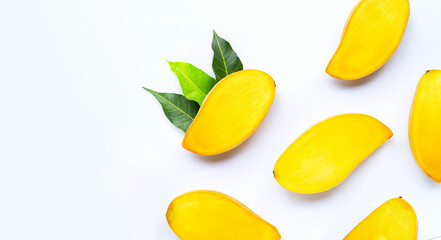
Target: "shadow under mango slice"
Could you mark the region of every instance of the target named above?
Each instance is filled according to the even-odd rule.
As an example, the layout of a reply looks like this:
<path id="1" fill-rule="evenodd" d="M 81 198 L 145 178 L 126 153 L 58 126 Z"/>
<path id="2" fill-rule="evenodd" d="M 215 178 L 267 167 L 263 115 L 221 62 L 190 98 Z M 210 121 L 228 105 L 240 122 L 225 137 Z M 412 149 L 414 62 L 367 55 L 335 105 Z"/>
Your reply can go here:
<path id="1" fill-rule="evenodd" d="M 354 113 L 338 115 L 325 120 L 313 126 L 299 137 L 288 147 L 275 164 L 274 175 L 279 184 L 290 191 L 307 194 L 316 193 L 328 190 L 334 187 L 344 180 L 359 164 L 384 142 L 391 138 L 393 134 L 389 128 L 373 117 L 367 115 Z"/>
<path id="2" fill-rule="evenodd" d="M 205 99 L 198 113 L 186 133 L 182 145 L 186 149 L 192 152 L 202 155 L 213 155 L 222 153 L 232 149 L 241 143 L 253 133 L 264 119 L 272 103 L 275 96 L 275 84 L 273 79 L 267 74 L 261 71 L 255 70 L 243 70 L 229 75 L 220 81 L 210 92 Z"/>
<path id="3" fill-rule="evenodd" d="M 410 144 L 414 157 L 423 171 L 427 174 L 436 182 L 441 183 L 441 70 L 430 70 L 421 79 L 417 87 L 410 116 L 409 125 L 409 136 Z"/>
<path id="4" fill-rule="evenodd" d="M 186 193 L 176 198 L 170 204 L 166 216 L 168 223 L 173 231 L 183 240 L 278 240 L 282 239 L 277 229 L 272 225 L 261 218 L 240 202 L 229 196 L 215 191 L 200 190 Z"/>
<path id="5" fill-rule="evenodd" d="M 416 213 L 409 203 L 401 198 L 395 198 L 386 202 L 376 209 L 354 228 L 343 240 L 372 240 L 376 239 L 407 240 L 417 240 L 418 227 Z"/>
<path id="6" fill-rule="evenodd" d="M 326 72 L 333 77 L 344 80 L 355 80 L 366 76 L 374 72 L 387 62 L 397 48 L 405 31 L 409 17 L 410 9 L 408 0 L 361 0 L 353 10 L 346 24 L 339 46 L 327 67 Z"/>

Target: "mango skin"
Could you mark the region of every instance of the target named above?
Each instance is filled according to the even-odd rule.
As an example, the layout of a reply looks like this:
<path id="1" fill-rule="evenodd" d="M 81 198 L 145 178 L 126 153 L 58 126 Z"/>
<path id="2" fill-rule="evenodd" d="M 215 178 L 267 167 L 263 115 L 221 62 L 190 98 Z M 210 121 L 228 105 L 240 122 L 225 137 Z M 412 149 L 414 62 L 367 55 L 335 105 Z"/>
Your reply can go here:
<path id="1" fill-rule="evenodd" d="M 393 134 L 389 128 L 376 119 L 370 116 L 362 114 L 351 113 L 334 116 L 315 125 L 305 132 L 288 147 L 275 164 L 274 175 L 278 183 L 288 190 L 299 193 L 309 194 L 321 192 L 331 189 L 341 182 L 367 157 L 377 148 L 392 136 Z"/>
<path id="2" fill-rule="evenodd" d="M 188 129 L 182 143 L 183 148 L 194 153 L 202 155 L 214 155 L 222 153 L 232 149 L 248 138 L 257 128 L 263 120 L 267 113 L 272 103 L 275 96 L 275 84 L 273 79 L 267 74 L 261 71 L 255 70 L 243 70 L 229 75 L 220 81 L 211 91 L 205 99 L 197 115 Z"/>
<path id="3" fill-rule="evenodd" d="M 355 80 L 366 76 L 374 72 L 387 62 L 397 48 L 405 31 L 409 17 L 410 9 L 408 0 L 361 0 L 353 10 L 346 24 L 339 47 L 330 61 L 327 67 L 326 72 L 333 77 L 344 80 Z"/>
<path id="4" fill-rule="evenodd" d="M 281 236 L 275 227 L 261 218 L 240 202 L 229 196 L 215 191 L 200 190 L 186 193 L 174 199 L 170 204 L 166 214 L 167 221 L 172 230 L 176 233 L 181 240 L 280 240 Z"/>
<path id="5" fill-rule="evenodd" d="M 376 209 L 354 228 L 343 240 L 416 240 L 418 233 L 418 227 L 416 213 L 410 204 L 401 198 L 395 198 L 386 202 Z"/>
<path id="6" fill-rule="evenodd" d="M 417 162 L 423 171 L 432 178 L 435 182 L 440 183 L 441 181 L 441 70 L 430 70 L 421 79 L 417 87 L 410 115 L 409 126 L 409 139 L 412 152 Z"/>

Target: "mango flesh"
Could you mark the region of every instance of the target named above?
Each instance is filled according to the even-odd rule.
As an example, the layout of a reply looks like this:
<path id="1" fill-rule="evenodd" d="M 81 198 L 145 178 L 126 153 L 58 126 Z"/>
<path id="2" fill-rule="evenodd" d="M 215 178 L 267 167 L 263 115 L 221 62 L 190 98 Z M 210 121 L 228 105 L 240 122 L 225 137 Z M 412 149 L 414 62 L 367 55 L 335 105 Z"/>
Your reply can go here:
<path id="1" fill-rule="evenodd" d="M 339 47 L 330 61 L 327 67 L 326 72 L 333 77 L 344 80 L 355 80 L 366 76 L 372 73 L 384 65 L 393 54 L 397 48 L 401 40 L 407 25 L 410 10 L 408 0 L 361 0 L 358 5 L 354 8 L 346 24 Z"/>
<path id="2" fill-rule="evenodd" d="M 317 124 L 304 133 L 290 145 L 280 157 L 276 163 L 274 170 L 274 175 L 279 184 L 290 191 L 307 194 L 320 192 L 328 190 L 342 182 L 358 165 L 378 147 L 393 135 L 390 129 L 375 118 L 362 114 L 343 114 L 332 117 Z"/>
<path id="3" fill-rule="evenodd" d="M 343 240 L 413 240 L 417 239 L 417 234 L 418 230 L 416 213 L 410 204 L 401 198 L 395 198 L 386 202 L 376 209 L 354 228 Z"/>
<path id="4" fill-rule="evenodd" d="M 220 81 L 211 91 L 205 99 L 198 113 L 186 133 L 183 141 L 182 146 L 189 151 L 202 155 L 213 155 L 225 152 L 237 146 L 251 135 L 258 127 L 266 115 L 270 107 L 275 96 L 275 84 L 273 79 L 267 74 L 261 71 L 255 70 L 243 70 L 229 75 Z"/>
<path id="5" fill-rule="evenodd" d="M 276 228 L 261 218 L 241 203 L 229 196 L 219 192 L 202 190 L 186 193 L 176 198 L 170 203 L 166 216 L 169 225 L 174 232 L 183 240 L 276 240 L 280 240 L 281 236 Z"/>
<path id="6" fill-rule="evenodd" d="M 409 136 L 410 144 L 414 157 L 423 171 L 431 177 L 435 182 L 440 183 L 441 181 L 441 70 L 433 70 L 427 72 L 421 79 L 417 87 L 410 116 L 409 127 Z"/>

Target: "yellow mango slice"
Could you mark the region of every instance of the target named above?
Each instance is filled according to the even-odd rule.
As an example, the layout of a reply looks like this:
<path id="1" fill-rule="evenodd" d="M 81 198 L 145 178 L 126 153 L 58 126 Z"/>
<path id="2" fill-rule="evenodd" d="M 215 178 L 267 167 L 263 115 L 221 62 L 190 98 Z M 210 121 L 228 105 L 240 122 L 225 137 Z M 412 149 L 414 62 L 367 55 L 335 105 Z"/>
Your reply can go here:
<path id="1" fill-rule="evenodd" d="M 320 192 L 328 190 L 339 184 L 367 157 L 378 147 L 391 137 L 393 134 L 389 128 L 376 119 L 367 115 L 361 114 L 342 114 L 330 118 L 319 123 L 308 130 L 304 133 L 291 144 L 280 157 L 276 163 L 274 170 L 274 175 L 279 184 L 290 191 L 307 194 Z"/>
<path id="2" fill-rule="evenodd" d="M 416 213 L 410 204 L 401 198 L 395 198 L 386 202 L 376 209 L 354 228 L 343 240 L 416 240 L 417 238 L 418 227 Z"/>
<path id="3" fill-rule="evenodd" d="M 219 192 L 203 190 L 186 193 L 174 199 L 170 204 L 166 216 L 168 223 L 171 228 L 181 240 L 280 240 L 281 236 L 275 227 L 261 218 L 241 203 L 229 196 Z"/>
<path id="4" fill-rule="evenodd" d="M 384 65 L 393 54 L 397 48 L 401 40 L 407 25 L 410 10 L 408 0 L 361 0 L 353 10 L 346 24 L 339 47 L 330 61 L 325 72 L 334 77 L 344 80 L 355 80 L 366 76 L 372 73 Z"/>
<path id="5" fill-rule="evenodd" d="M 441 182 L 441 70 L 433 70 L 427 72 L 421 79 L 417 87 L 410 116 L 409 125 L 409 136 L 410 144 L 414 157 L 423 171 L 431 177 L 435 181 L 439 183 Z"/>
<path id="6" fill-rule="evenodd" d="M 275 96 L 275 84 L 273 79 L 267 74 L 261 71 L 255 70 L 244 70 L 229 75 L 220 81 L 210 92 L 206 97 L 197 115 L 187 131 L 183 140 L 182 146 L 189 151 L 202 155 L 213 155 L 225 152 L 237 146 L 251 135 L 258 127 L 266 115 L 270 107 Z"/>

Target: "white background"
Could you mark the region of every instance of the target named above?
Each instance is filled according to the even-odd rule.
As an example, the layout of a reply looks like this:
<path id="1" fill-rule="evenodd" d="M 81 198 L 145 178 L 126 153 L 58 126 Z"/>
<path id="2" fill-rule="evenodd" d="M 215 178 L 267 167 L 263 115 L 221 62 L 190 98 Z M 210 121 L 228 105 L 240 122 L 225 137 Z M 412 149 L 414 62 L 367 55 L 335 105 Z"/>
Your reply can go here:
<path id="1" fill-rule="evenodd" d="M 236 198 L 279 229 L 283 239 L 321 240 L 342 239 L 353 227 L 373 210 L 388 199 L 401 196 L 413 205 L 419 218 L 419 239 L 424 240 L 441 235 L 441 185 L 435 183 L 420 170 L 410 152 L 407 135 L 408 116 L 415 88 L 419 79 L 428 69 L 441 68 L 441 0 L 411 0 L 411 16 L 401 45 L 387 64 L 373 75 L 358 81 L 346 82 L 330 78 L 324 70 L 338 44 L 345 22 L 357 0 L 323 0 L 309 1 L 255 0 L 193 1 L 165 0 L 67 0 L 0 0 L 0 239 L 89 240 L 139 239 L 166 240 L 178 239 L 166 224 L 165 212 L 172 198 L 191 190 L 208 189 L 220 191 Z M 211 75 L 211 41 L 213 29 L 230 42 L 247 69 L 260 69 L 272 75 L 277 84 L 276 98 L 266 118 L 253 136 L 233 151 L 214 157 L 202 157 L 188 152 L 180 146 L 184 134 L 166 119 L 159 104 L 142 86 L 165 92 L 180 92 L 176 76 L 170 71 L 166 60 L 190 62 Z M 349 112 L 359 112 L 374 116 L 391 128 L 395 135 L 363 162 L 342 184 L 327 192 L 314 195 L 301 195 L 287 191 L 274 180 L 272 171 L 277 158 L 292 141 L 308 127 L 332 115 Z"/>

